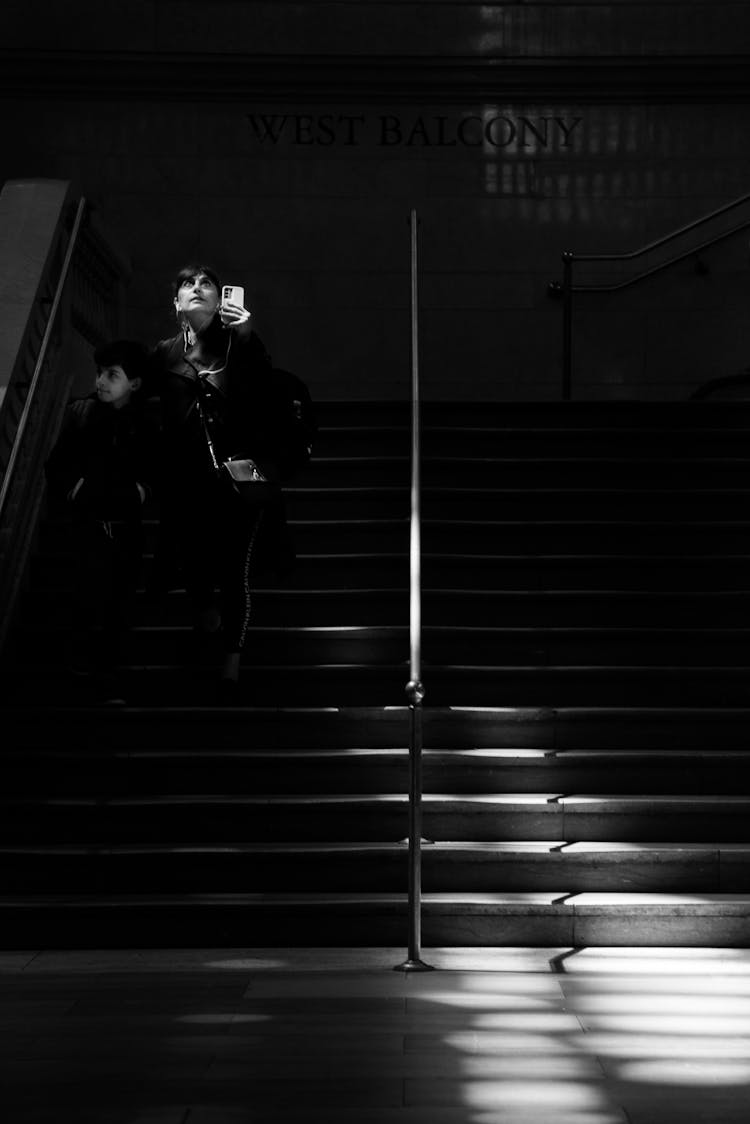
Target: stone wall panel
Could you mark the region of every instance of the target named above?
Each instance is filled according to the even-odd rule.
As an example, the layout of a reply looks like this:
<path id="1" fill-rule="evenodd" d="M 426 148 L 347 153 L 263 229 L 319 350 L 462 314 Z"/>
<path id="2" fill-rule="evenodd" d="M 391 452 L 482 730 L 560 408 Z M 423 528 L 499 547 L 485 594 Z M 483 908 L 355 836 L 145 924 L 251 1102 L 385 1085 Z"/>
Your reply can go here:
<path id="1" fill-rule="evenodd" d="M 365 397 L 409 390 L 409 211 L 419 211 L 425 379 L 432 396 L 556 397 L 561 366 L 561 303 L 549 297 L 548 282 L 562 278 L 562 251 L 631 251 L 750 191 L 750 6 L 744 3 L 623 0 L 478 4 L 468 0 L 370 1 L 135 0 L 133 4 L 10 2 L 5 5 L 0 83 L 5 118 L 0 177 L 68 177 L 97 207 L 104 225 L 132 256 L 128 322 L 130 332 L 149 338 L 172 331 L 168 282 L 175 268 L 194 256 L 213 263 L 225 278 L 244 285 L 261 332 L 281 365 L 301 365 L 319 397 L 334 397 L 353 386 Z M 705 373 L 745 366 L 750 227 L 701 255 L 701 273 L 693 257 L 622 294 L 576 301 L 576 388 L 594 394 L 684 397 Z M 577 279 L 622 278 L 630 267 L 596 265 L 575 270 Z"/>

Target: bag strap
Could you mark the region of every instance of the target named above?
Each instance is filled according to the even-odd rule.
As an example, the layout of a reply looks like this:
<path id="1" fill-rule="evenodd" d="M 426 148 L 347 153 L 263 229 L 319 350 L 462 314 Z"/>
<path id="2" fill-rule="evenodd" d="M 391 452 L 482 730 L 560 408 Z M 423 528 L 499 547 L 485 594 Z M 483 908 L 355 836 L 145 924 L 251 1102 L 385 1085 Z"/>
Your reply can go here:
<path id="1" fill-rule="evenodd" d="M 204 392 L 203 379 L 198 377 L 197 383 L 198 387 L 198 392 L 196 402 L 202 426 L 207 443 L 212 463 L 215 470 L 220 473 L 221 467 L 217 459 L 214 446 L 203 407 L 203 398 Z"/>
<path id="2" fill-rule="evenodd" d="M 232 336 L 231 331 L 227 341 L 227 347 L 224 361 L 220 367 L 215 369 L 199 370 L 194 362 L 187 357 L 187 333 L 184 328 L 183 341 L 183 356 L 185 360 L 194 370 L 196 377 L 198 390 L 196 402 L 207 443 L 213 466 L 218 473 L 222 468 L 218 461 L 203 406 L 203 398 L 205 394 L 205 388 L 204 384 L 208 375 L 222 373 L 226 368 L 228 363 L 232 345 Z"/>

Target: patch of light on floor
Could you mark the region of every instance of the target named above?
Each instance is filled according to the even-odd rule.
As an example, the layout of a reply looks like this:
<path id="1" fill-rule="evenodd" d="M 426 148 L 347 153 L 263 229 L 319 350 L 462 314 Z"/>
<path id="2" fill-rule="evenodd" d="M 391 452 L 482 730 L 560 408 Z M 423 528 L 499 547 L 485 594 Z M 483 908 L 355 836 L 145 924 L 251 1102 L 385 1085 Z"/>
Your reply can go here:
<path id="1" fill-rule="evenodd" d="M 603 1058 L 617 1059 L 622 1058 L 632 1059 L 644 1055 L 651 1059 L 656 1058 L 698 1057 L 704 1060 L 710 1058 L 746 1060 L 750 1054 L 750 1043 L 746 1036 L 705 1036 L 697 1032 L 691 1035 L 650 1035 L 641 1037 L 627 1033 L 587 1031 L 586 1044 L 589 1052 Z"/>
<path id="2" fill-rule="evenodd" d="M 391 626 L 375 626 L 338 625 L 334 626 L 303 626 L 299 631 L 310 633 L 339 632 L 369 632 L 376 628 L 386 629 Z"/>
<path id="3" fill-rule="evenodd" d="M 543 1054 L 555 1056 L 580 1056 L 580 1047 L 578 1043 L 558 1034 L 541 1034 L 525 1033 L 521 1039 L 514 1031 L 503 1031 L 495 1033 L 483 1031 L 479 1033 L 466 1030 L 442 1035 L 440 1041 L 460 1054 L 477 1055 L 507 1053 L 511 1056 L 521 1052 Z M 466 1059 L 462 1059 L 463 1066 Z"/>
<path id="4" fill-rule="evenodd" d="M 652 1084 L 674 1084 L 681 1087 L 698 1086 L 702 1088 L 709 1087 L 733 1085 L 746 1085 L 750 1080 L 750 1062 L 741 1062 L 737 1060 L 726 1061 L 715 1058 L 708 1060 L 684 1060 L 680 1058 L 660 1058 L 625 1062 L 617 1066 L 617 1076 L 621 1080 Z"/>
<path id="5" fill-rule="evenodd" d="M 747 997 L 726 994 L 719 989 L 715 995 L 697 995 L 692 992 L 691 978 L 684 980 L 684 994 L 671 992 L 667 997 L 658 986 L 653 990 L 621 993 L 614 997 L 608 987 L 599 995 L 575 993 L 575 1010 L 585 1015 L 592 1014 L 642 1015 L 645 1019 L 655 1014 L 662 1015 L 667 1007 L 671 1017 L 684 1017 L 686 1028 L 690 1028 L 699 1020 L 712 1016 L 750 1016 L 750 1006 Z"/>
<path id="6" fill-rule="evenodd" d="M 552 1105 L 541 1117 L 539 1106 L 537 1106 L 532 1117 L 524 1111 L 522 1116 L 516 1110 L 511 1118 L 506 1115 L 499 1116 L 497 1107 L 491 1112 L 472 1112 L 471 1124 L 498 1124 L 502 1120 L 507 1120 L 509 1124 L 625 1124 L 625 1118 L 619 1108 L 607 1109 L 589 1109 L 577 1108 L 570 1111 L 556 1109 Z"/>
<path id="7" fill-rule="evenodd" d="M 271 1020 L 271 1016 L 267 1014 L 255 1013 L 246 1013 L 240 1014 L 233 1012 L 209 1013 L 211 1012 L 177 1016 L 174 1021 L 190 1025 L 204 1025 L 215 1026 L 265 1022 Z"/>
<path id="8" fill-rule="evenodd" d="M 208 968 L 232 971 L 259 971 L 284 968 L 285 964 L 284 960 L 248 957 L 235 958 L 207 961 L 204 966 Z"/>
<path id="9" fill-rule="evenodd" d="M 645 987 L 652 994 L 659 994 L 671 1003 L 672 995 L 716 996 L 725 994 L 735 996 L 750 996 L 750 965 L 746 973 L 715 973 L 712 969 L 702 974 L 687 971 L 662 975 L 657 979 L 653 975 L 629 973 L 622 979 L 607 975 L 605 984 L 599 974 L 572 974 L 561 981 L 563 988 L 576 995 L 593 995 L 602 993 L 605 988 L 608 995 L 614 997 L 613 1002 L 618 1002 L 621 995 L 640 994 Z"/>
<path id="10" fill-rule="evenodd" d="M 493 992 L 486 994 L 468 991 L 458 992 L 432 992 L 423 996 L 408 997 L 407 1006 L 416 998 L 423 1003 L 429 1002 L 455 1008 L 460 1008 L 467 1011 L 490 1010 L 498 1012 L 505 1011 L 518 1011 L 521 1003 L 524 1011 L 547 1011 L 555 1007 L 560 1008 L 562 1000 L 558 995 L 557 999 L 515 994 L 506 995 Z"/>
<path id="11" fill-rule="evenodd" d="M 575 1112 L 601 1110 L 603 1105 L 600 1089 L 592 1083 L 573 1081 L 518 1081 L 468 1080 L 462 1083 L 459 1104 L 472 1108 L 504 1110 L 512 1106 L 535 1108 L 554 1108 L 558 1119 L 557 1113 Z M 449 1103 L 443 1091 L 438 1088 L 435 1092 L 440 1099 L 436 1103 L 443 1105 Z"/>
<path id="12" fill-rule="evenodd" d="M 556 961 L 573 953 L 573 949 L 561 947 L 539 948 L 522 946 L 450 947 L 426 948 L 425 955 L 434 966 L 444 971 L 512 973 L 537 973 L 549 974 L 551 961 Z"/>
<path id="13" fill-rule="evenodd" d="M 512 1011 L 497 1011 L 475 1014 L 471 1024 L 476 1030 L 513 1030 L 524 1034 L 529 1031 L 545 1033 L 579 1033 L 580 1025 L 574 1013 L 561 1010 L 550 1010 L 534 1013 L 516 1009 Z"/>
<path id="14" fill-rule="evenodd" d="M 521 1080 L 526 1082 L 577 1081 L 583 1080 L 601 1082 L 602 1074 L 596 1059 L 580 1053 L 576 1056 L 559 1052 L 551 1056 L 547 1050 L 543 1054 L 524 1053 L 508 1054 L 490 1057 L 486 1055 L 465 1057 L 461 1062 L 462 1078 L 466 1078 L 517 1083 Z"/>
<path id="15" fill-rule="evenodd" d="M 651 947 L 602 947 L 577 950 L 566 957 L 560 969 L 563 974 L 610 973 L 614 975 L 631 974 L 703 974 L 713 972 L 720 974 L 750 974 L 750 949 L 731 948 Z"/>
<path id="16" fill-rule="evenodd" d="M 534 711 L 538 708 L 499 707 L 475 706 L 458 706 L 452 705 L 447 707 L 448 711 L 452 712 L 475 713 L 492 713 L 500 715 L 508 715 L 524 713 L 530 710 Z"/>
<path id="17" fill-rule="evenodd" d="M 739 1036 L 750 1038 L 750 1010 L 745 1017 L 705 1015 L 696 1014 L 693 1019 L 688 1019 L 684 1013 L 659 1015 L 654 1013 L 624 1014 L 610 1010 L 610 1014 L 588 1016 L 582 1012 L 584 1022 L 591 1022 L 591 1029 L 617 1033 L 636 1035 L 644 1037 L 668 1035 L 673 1036 L 693 1036 L 697 1034 L 708 1037 Z M 750 1053 L 750 1041 L 748 1041 L 748 1050 Z"/>
<path id="18" fill-rule="evenodd" d="M 477 992 L 487 995 L 497 994 L 505 996 L 517 995 L 523 1002 L 529 995 L 554 996 L 557 1001 L 561 1000 L 559 981 L 554 977 L 537 973 L 501 973 L 489 971 L 471 971 L 473 972 L 451 974 L 441 972 L 436 976 L 413 975 L 408 979 L 409 991 L 415 988 L 415 993 L 431 999 L 436 997 L 440 1002 L 448 992 L 453 997 Z"/>

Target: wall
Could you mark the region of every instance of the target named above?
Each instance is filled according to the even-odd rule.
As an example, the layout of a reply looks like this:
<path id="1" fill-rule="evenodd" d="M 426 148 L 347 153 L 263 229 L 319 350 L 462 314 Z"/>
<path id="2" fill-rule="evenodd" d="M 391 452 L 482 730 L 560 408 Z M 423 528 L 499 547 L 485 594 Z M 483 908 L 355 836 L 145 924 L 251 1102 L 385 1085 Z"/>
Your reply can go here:
<path id="1" fill-rule="evenodd" d="M 0 70 L 5 125 L 0 179 L 34 175 L 72 178 L 95 201 L 103 221 L 133 260 L 127 329 L 150 340 L 171 332 L 169 277 L 184 260 L 196 255 L 214 263 L 226 280 L 245 284 L 259 331 L 278 363 L 306 376 L 316 397 L 405 397 L 409 387 L 409 211 L 415 206 L 420 218 L 422 372 L 427 398 L 552 399 L 561 393 L 561 306 L 548 292 L 564 250 L 631 250 L 750 190 L 749 13 L 738 3 L 481 4 L 467 3 L 205 3 L 144 1 L 120 6 L 78 5 L 77 37 L 70 41 L 70 7 L 11 3 Z M 577 303 L 575 394 L 587 397 L 681 398 L 704 379 L 750 364 L 747 232 L 743 232 L 616 297 L 583 296 Z"/>

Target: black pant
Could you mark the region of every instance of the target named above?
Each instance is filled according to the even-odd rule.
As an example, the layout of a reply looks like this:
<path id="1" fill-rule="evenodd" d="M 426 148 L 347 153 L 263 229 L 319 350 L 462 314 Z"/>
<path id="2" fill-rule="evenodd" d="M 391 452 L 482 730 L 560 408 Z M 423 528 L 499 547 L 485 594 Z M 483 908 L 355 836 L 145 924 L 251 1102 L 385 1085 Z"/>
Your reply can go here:
<path id="1" fill-rule="evenodd" d="M 72 591 L 73 635 L 73 657 L 75 661 L 89 665 L 93 669 L 110 670 L 122 661 L 123 640 L 132 623 L 135 596 L 141 571 L 143 544 L 143 531 L 140 517 L 110 521 L 79 515 L 70 522 L 74 564 Z"/>
<path id="2" fill-rule="evenodd" d="M 252 612 L 253 586 L 257 571 L 258 548 L 268 515 L 263 508 L 249 508 L 218 480 L 212 478 L 198 487 L 193 487 L 190 495 L 167 493 L 162 502 L 162 550 L 169 554 L 173 547 L 195 615 L 215 604 L 215 590 L 219 591 L 224 645 L 226 652 L 240 652 L 244 646 Z"/>

